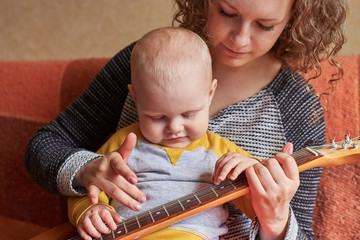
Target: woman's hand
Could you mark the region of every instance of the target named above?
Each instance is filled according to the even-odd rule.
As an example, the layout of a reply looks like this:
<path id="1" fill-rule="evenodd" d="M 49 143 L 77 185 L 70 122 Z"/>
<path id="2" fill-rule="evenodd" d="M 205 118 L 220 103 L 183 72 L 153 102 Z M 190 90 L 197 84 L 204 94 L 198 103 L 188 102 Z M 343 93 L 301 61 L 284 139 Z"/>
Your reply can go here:
<path id="1" fill-rule="evenodd" d="M 75 177 L 74 182 L 74 187 L 79 186 L 83 186 L 87 188 L 91 204 L 96 204 L 98 201 L 98 196 L 101 191 L 103 191 L 108 195 L 122 204 L 132 209 L 137 211 L 141 210 L 141 203 L 146 201 L 145 194 L 138 189 L 135 185 L 137 182 L 137 178 L 134 172 L 128 167 L 127 162 L 131 152 L 135 146 L 136 142 L 136 134 L 130 133 L 125 140 L 123 144 L 119 149 L 93 161 L 82 168 Z"/>
<path id="2" fill-rule="evenodd" d="M 249 167 L 257 163 L 259 163 L 260 162 L 252 158 L 247 157 L 239 153 L 233 152 L 228 152 L 218 159 L 215 166 L 215 169 L 212 175 L 212 181 L 217 185 L 224 181 L 227 177 L 231 179 L 231 180 L 235 180 L 239 175 L 241 173 Z"/>
<path id="3" fill-rule="evenodd" d="M 78 224 L 77 229 L 78 233 L 83 239 L 90 240 L 94 237 L 95 238 L 99 238 L 101 234 L 106 234 L 110 232 L 110 229 L 115 231 L 117 227 L 116 224 L 122 221 L 119 215 L 107 206 L 100 204 L 93 206 L 86 211 L 81 217 Z M 106 223 L 109 227 L 104 224 Z"/>
<path id="4" fill-rule="evenodd" d="M 283 239 L 287 229 L 290 212 L 289 211 L 290 202 L 299 187 L 299 174 L 296 162 L 289 154 L 291 154 L 293 150 L 293 146 L 290 142 L 284 145 L 281 153 L 276 154 L 274 158 L 268 159 L 261 162 L 250 167 L 246 170 L 246 174 L 252 198 L 253 207 L 260 223 L 260 233 L 261 239 Z"/>

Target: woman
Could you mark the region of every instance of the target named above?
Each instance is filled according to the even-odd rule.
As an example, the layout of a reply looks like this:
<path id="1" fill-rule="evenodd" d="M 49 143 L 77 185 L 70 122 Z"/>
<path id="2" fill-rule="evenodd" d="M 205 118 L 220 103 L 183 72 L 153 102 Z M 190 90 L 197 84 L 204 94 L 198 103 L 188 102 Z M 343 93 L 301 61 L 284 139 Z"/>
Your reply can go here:
<path id="1" fill-rule="evenodd" d="M 314 78 L 321 74 L 320 62 L 326 58 L 335 68 L 334 81 L 341 78 L 342 70 L 333 59 L 344 42 L 342 27 L 345 17 L 345 0 L 267 0 L 194 0 L 184 1 L 176 0 L 179 10 L 173 21 L 197 33 L 207 41 L 212 53 L 214 77 L 218 80 L 218 87 L 211 106 L 209 130 L 228 138 L 255 156 L 265 160 L 280 151 L 285 142 L 292 142 L 295 150 L 311 145 L 324 144 L 325 132 L 322 109 L 309 83 L 297 71 L 306 72 L 315 69 Z M 135 186 L 136 177 L 125 164 L 133 143 L 130 138 L 119 150 L 116 156 L 100 156 L 93 153 L 112 132 L 137 121 L 135 106 L 128 96 L 127 85 L 130 81 L 129 59 L 133 43 L 111 59 L 81 96 L 52 122 L 38 131 L 29 144 L 25 164 L 30 174 L 37 183 L 49 191 L 66 195 L 84 194 L 88 190 L 92 202 L 97 202 L 97 194 L 101 189 L 130 208 L 136 209 L 146 198 Z M 281 163 L 271 159 L 246 170 L 257 218 L 253 221 L 245 216 L 229 203 L 230 215 L 227 225 L 229 229 L 226 239 L 234 238 L 239 239 L 259 236 L 264 239 L 312 238 L 312 216 L 321 169 L 311 169 L 300 174 L 300 185 L 298 189 L 292 183 L 295 179 L 287 176 Z"/>

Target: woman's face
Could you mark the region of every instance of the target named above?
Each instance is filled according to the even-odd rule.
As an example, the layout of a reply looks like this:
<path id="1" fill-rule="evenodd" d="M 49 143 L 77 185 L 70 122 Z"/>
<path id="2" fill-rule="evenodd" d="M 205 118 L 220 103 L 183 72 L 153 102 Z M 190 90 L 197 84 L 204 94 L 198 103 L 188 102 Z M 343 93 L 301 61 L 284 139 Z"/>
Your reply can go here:
<path id="1" fill-rule="evenodd" d="M 273 46 L 280 35 L 291 16 L 291 11 L 293 0 L 213 0 L 210 5 L 208 25 L 208 32 L 213 48 L 213 59 L 215 63 L 221 63 L 233 67 L 237 67 L 242 66 L 265 55 Z"/>

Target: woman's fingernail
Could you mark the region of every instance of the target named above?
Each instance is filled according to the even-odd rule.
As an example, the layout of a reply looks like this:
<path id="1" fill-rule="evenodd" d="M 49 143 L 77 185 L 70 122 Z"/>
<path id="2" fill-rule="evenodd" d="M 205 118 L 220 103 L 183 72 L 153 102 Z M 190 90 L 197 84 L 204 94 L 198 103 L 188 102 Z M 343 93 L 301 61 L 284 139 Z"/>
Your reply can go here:
<path id="1" fill-rule="evenodd" d="M 141 203 L 144 203 L 146 200 L 146 196 L 143 196 L 140 200 Z"/>
<path id="2" fill-rule="evenodd" d="M 136 178 L 132 176 L 130 177 L 129 178 L 129 182 L 133 184 L 136 184 Z"/>
<path id="3" fill-rule="evenodd" d="M 141 208 L 141 204 L 137 203 L 134 205 L 134 209 L 137 211 L 140 211 L 142 207 Z"/>

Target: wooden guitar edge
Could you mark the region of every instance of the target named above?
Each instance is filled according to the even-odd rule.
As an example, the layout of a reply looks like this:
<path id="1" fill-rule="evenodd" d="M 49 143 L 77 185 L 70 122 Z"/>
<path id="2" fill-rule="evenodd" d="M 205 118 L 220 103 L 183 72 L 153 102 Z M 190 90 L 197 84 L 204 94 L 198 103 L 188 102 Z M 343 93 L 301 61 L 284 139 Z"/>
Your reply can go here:
<path id="1" fill-rule="evenodd" d="M 77 231 L 75 227 L 69 222 L 66 222 L 42 233 L 30 239 L 31 240 L 64 240 L 72 237 L 77 235 Z"/>
<path id="2" fill-rule="evenodd" d="M 246 187 L 241 189 L 237 189 L 214 200 L 193 209 L 191 209 L 180 214 L 175 216 L 171 216 L 171 217 L 161 222 L 157 222 L 157 223 L 150 226 L 142 229 L 133 233 L 130 233 L 122 237 L 115 238 L 115 239 L 128 240 L 132 239 L 136 239 L 151 233 L 166 227 L 186 218 L 198 213 L 228 202 L 245 195 L 249 193 L 249 189 L 250 188 Z"/>

